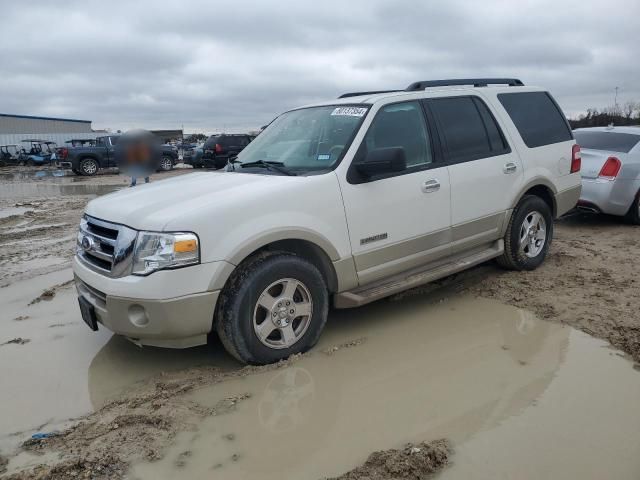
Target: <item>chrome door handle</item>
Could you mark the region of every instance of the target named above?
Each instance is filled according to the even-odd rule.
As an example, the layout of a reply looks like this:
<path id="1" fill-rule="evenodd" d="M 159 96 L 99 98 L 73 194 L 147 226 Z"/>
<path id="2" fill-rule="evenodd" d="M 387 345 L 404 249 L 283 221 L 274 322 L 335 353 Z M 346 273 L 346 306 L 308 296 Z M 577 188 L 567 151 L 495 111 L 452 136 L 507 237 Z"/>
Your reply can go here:
<path id="1" fill-rule="evenodd" d="M 437 179 L 429 179 L 422 184 L 422 191 L 425 193 L 435 192 L 435 191 L 439 190 L 441 185 Z"/>
<path id="2" fill-rule="evenodd" d="M 506 163 L 503 168 L 503 173 L 508 174 L 516 172 L 517 168 L 517 166 L 515 163 L 512 162 Z"/>

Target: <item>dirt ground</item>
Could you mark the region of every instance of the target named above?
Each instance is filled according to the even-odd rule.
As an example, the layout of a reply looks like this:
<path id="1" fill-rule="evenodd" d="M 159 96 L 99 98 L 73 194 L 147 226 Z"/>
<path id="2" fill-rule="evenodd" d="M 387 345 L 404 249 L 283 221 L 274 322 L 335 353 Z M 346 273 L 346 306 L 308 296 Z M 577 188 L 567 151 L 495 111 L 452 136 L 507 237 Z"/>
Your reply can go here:
<path id="1" fill-rule="evenodd" d="M 544 320 L 569 325 L 611 343 L 640 363 L 640 320 L 636 313 L 640 308 L 636 270 L 640 264 L 635 255 L 640 229 L 610 217 L 574 214 L 557 221 L 550 254 L 543 266 L 532 272 L 506 272 L 490 263 L 432 284 L 392 297 L 391 302 L 440 291 L 445 298 L 463 291 L 531 311 Z M 188 399 L 188 393 L 200 387 L 286 367 L 298 361 L 297 356 L 279 364 L 265 367 L 246 367 L 230 373 L 204 367 L 164 374 L 140 385 L 134 390 L 80 420 L 68 430 L 48 438 L 26 440 L 22 447 L 24 451 L 37 453 L 60 452 L 54 461 L 9 475 L 12 480 L 31 478 L 121 478 L 136 461 L 158 459 L 180 431 L 192 429 L 200 419 L 228 414 L 249 397 L 249 393 L 230 396 L 207 408 Z M 78 223 L 85 205 L 93 197 L 126 187 L 126 179 L 116 175 L 100 175 L 96 177 L 56 177 L 52 171 L 36 178 L 28 171 L 0 168 L 0 288 L 68 267 L 73 253 Z M 337 478 L 344 479 L 421 478 L 447 465 L 451 447 L 445 442 L 425 443 L 420 440 L 404 449 L 375 453 L 360 467 Z M 358 347 L 365 339 L 345 339 L 347 343 L 323 350 L 328 356 L 343 348 Z M 66 284 L 52 285 L 32 301 L 50 300 Z M 189 172 L 177 170 L 168 174 L 157 175 L 152 181 Z M 18 344 L 29 339 L 16 338 L 7 341 Z M 0 476 L 7 461 L 0 457 Z"/>

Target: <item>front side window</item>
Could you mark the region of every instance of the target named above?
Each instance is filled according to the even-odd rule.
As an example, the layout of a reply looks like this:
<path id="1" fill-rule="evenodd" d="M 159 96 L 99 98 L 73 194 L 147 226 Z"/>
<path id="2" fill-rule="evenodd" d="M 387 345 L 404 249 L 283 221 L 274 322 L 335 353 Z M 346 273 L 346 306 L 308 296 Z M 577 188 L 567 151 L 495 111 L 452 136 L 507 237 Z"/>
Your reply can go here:
<path id="1" fill-rule="evenodd" d="M 237 156 L 238 167 L 254 165 L 257 163 L 266 162 L 279 165 L 296 174 L 312 171 L 328 170 L 337 164 L 350 144 L 368 111 L 368 106 L 364 105 L 351 106 L 343 105 L 335 105 L 306 108 L 287 112 L 276 119 Z"/>
<path id="2" fill-rule="evenodd" d="M 432 154 L 429 136 L 427 132 L 422 108 L 417 101 L 407 102 L 387 105 L 381 108 L 369 128 L 358 153 L 358 157 L 364 158 L 369 151 L 380 148 L 399 147 L 404 149 L 406 157 L 407 168 L 416 167 L 433 163 Z"/>

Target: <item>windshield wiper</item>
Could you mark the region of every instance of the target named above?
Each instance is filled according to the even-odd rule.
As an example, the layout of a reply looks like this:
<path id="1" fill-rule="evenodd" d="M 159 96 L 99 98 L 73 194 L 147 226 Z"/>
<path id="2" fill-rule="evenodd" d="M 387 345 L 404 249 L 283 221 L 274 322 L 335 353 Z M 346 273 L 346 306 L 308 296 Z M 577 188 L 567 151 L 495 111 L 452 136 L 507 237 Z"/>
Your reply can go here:
<path id="1" fill-rule="evenodd" d="M 257 160 L 258 161 L 250 162 L 240 163 L 243 168 L 250 167 L 261 167 L 284 174 L 290 176 L 296 176 L 296 174 L 284 167 L 284 163 L 282 162 L 273 161 Z"/>

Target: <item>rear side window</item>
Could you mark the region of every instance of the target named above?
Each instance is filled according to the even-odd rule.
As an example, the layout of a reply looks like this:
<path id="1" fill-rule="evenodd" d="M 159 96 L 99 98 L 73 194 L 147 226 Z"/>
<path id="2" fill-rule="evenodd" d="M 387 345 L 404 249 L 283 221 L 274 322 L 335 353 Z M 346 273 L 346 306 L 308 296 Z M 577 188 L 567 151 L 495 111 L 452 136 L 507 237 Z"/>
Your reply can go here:
<path id="1" fill-rule="evenodd" d="M 479 98 L 470 96 L 462 96 L 433 99 L 428 102 L 433 113 L 445 144 L 449 162 L 464 162 L 508 153 L 510 150 L 499 127 L 491 113 L 483 102 Z"/>
<path id="2" fill-rule="evenodd" d="M 627 153 L 640 142 L 640 131 L 638 135 L 625 133 L 596 131 L 574 131 L 574 135 L 578 144 L 581 148 Z"/>
<path id="3" fill-rule="evenodd" d="M 524 92 L 520 93 L 509 93 L 499 94 L 498 98 L 513 121 L 527 147 L 532 148 L 572 140 L 572 133 L 564 115 L 550 95 L 546 92 Z"/>

